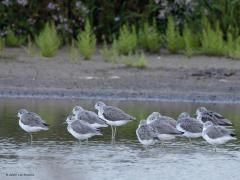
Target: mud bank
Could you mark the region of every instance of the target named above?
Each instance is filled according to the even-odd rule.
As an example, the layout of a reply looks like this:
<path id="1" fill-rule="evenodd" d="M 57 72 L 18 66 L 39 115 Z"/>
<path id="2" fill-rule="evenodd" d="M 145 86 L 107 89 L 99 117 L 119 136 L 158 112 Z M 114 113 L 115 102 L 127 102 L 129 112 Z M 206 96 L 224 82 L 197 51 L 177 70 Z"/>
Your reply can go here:
<path id="1" fill-rule="evenodd" d="M 233 60 L 225 58 L 201 56 L 197 56 L 189 59 L 183 55 L 146 55 L 148 61 L 148 67 L 144 69 L 128 68 L 121 64 L 113 64 L 104 62 L 98 52 L 90 61 L 86 61 L 79 59 L 79 61 L 74 63 L 69 60 L 67 51 L 62 49 L 55 58 L 43 58 L 38 56 L 28 57 L 22 49 L 7 49 L 5 53 L 13 55 L 13 59 L 3 58 L 0 59 L 0 97 L 25 97 L 48 98 L 69 98 L 92 99 L 119 99 L 169 101 L 213 102 L 234 103 L 240 103 L 240 61 Z"/>

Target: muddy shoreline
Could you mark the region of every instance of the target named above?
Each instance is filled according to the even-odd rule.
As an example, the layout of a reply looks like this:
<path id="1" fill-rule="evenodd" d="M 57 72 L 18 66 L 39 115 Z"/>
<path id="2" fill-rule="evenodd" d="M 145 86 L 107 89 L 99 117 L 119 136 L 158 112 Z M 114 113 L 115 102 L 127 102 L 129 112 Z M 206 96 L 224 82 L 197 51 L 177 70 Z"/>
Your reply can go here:
<path id="1" fill-rule="evenodd" d="M 12 59 L 2 57 L 0 60 L 0 98 L 6 97 L 19 98 L 23 97 L 36 98 L 101 99 L 134 100 L 167 101 L 209 102 L 214 103 L 240 103 L 240 61 L 233 60 L 222 57 L 197 56 L 190 59 L 183 55 L 170 55 L 168 54 L 150 55 L 145 56 L 149 60 L 147 69 L 128 68 L 121 64 L 113 64 L 104 62 L 99 53 L 96 53 L 91 61 L 85 61 L 81 59 L 77 62 L 71 62 L 66 49 L 62 49 L 55 58 L 43 58 L 37 55 L 32 57 L 28 56 L 22 49 L 16 48 L 12 48 L 5 51 L 6 54 L 14 55 Z"/>

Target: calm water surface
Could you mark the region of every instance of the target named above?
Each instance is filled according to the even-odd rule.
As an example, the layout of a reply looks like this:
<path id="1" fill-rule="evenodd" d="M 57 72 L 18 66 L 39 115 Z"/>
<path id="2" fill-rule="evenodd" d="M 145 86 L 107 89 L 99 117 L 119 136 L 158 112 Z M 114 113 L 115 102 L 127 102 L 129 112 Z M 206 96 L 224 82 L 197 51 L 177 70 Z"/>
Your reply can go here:
<path id="1" fill-rule="evenodd" d="M 139 120 L 143 119 L 150 113 L 154 111 L 158 111 L 165 115 L 168 115 L 176 118 L 180 112 L 185 111 L 194 114 L 196 107 L 203 105 L 226 116 L 234 122 L 234 127 L 238 136 L 238 140 L 230 142 L 224 145 L 218 147 L 217 152 L 213 152 L 213 147 L 200 138 L 189 143 L 187 139 L 183 138 L 177 138 L 176 140 L 166 143 L 164 148 L 159 144 L 146 148 L 139 144 L 136 138 L 135 131 L 138 121 L 132 122 L 122 127 L 118 128 L 115 146 L 111 144 L 111 132 L 110 128 L 101 129 L 104 135 L 90 139 L 88 143 L 79 144 L 66 130 L 66 125 L 61 124 L 69 113 L 74 105 L 80 105 L 92 111 L 95 101 L 63 100 L 0 99 L 0 179 L 33 179 L 41 180 L 56 179 L 60 180 L 64 179 L 109 180 L 143 180 L 147 179 L 152 180 L 166 179 L 177 180 L 183 180 L 187 179 L 200 180 L 206 179 L 215 180 L 225 179 L 230 180 L 240 180 L 240 105 L 222 104 L 172 103 L 158 102 L 109 101 L 105 103 L 120 107 L 135 117 Z M 21 108 L 25 108 L 38 113 L 51 125 L 50 131 L 40 132 L 33 135 L 33 144 L 29 146 L 29 136 L 18 125 L 18 120 L 16 116 L 16 111 Z"/>

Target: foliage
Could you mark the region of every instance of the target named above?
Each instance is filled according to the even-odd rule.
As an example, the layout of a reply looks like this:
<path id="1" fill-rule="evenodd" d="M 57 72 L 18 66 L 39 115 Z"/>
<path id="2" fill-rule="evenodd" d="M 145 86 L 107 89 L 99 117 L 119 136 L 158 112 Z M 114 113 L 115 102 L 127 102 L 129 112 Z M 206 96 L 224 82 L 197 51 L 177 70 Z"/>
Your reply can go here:
<path id="1" fill-rule="evenodd" d="M 192 28 L 189 27 L 188 23 L 185 23 L 184 26 L 183 32 L 184 46 L 185 54 L 189 57 L 190 57 L 199 50 L 200 46 L 199 48 L 200 44 L 199 33 L 195 32 L 193 32 Z"/>
<path id="2" fill-rule="evenodd" d="M 141 57 L 138 57 L 136 64 L 135 62 L 135 67 L 140 68 L 146 68 L 146 67 L 148 63 L 148 62 L 143 52 L 142 52 L 140 56 Z"/>
<path id="3" fill-rule="evenodd" d="M 169 16 L 168 18 L 168 22 L 166 32 L 166 38 L 167 46 L 168 50 L 172 53 L 176 53 L 180 50 L 184 48 L 184 40 L 182 36 L 181 37 L 179 30 L 178 32 L 178 28 L 177 30 L 174 23 L 174 20 L 172 16 Z"/>
<path id="4" fill-rule="evenodd" d="M 0 37 L 0 54 L 2 50 L 3 51 L 5 44 L 5 39 L 2 37 Z"/>
<path id="5" fill-rule="evenodd" d="M 123 56 L 122 61 L 125 66 L 130 67 L 134 67 L 142 69 L 147 67 L 148 62 L 143 52 L 139 55 L 140 54 L 135 55 L 129 54 L 125 56 Z"/>
<path id="6" fill-rule="evenodd" d="M 79 32 L 77 38 L 77 44 L 81 54 L 83 55 L 86 60 L 90 59 L 95 50 L 96 46 L 96 39 L 95 35 L 92 31 L 92 28 L 90 24 L 89 20 L 88 20 L 85 25 L 84 30 Z"/>
<path id="7" fill-rule="evenodd" d="M 183 35 L 185 47 L 185 53 L 188 57 L 192 56 L 193 52 L 193 34 L 189 28 L 187 24 L 184 25 Z"/>
<path id="8" fill-rule="evenodd" d="M 223 37 L 223 34 L 221 30 L 218 21 L 216 24 L 215 29 L 212 28 L 209 22 L 206 18 L 203 18 L 203 27 L 201 41 L 201 52 L 205 54 L 214 55 L 224 55 L 225 53 L 225 48 L 224 50 L 225 44 Z"/>
<path id="9" fill-rule="evenodd" d="M 26 40 L 26 37 L 22 35 L 16 35 L 13 31 L 9 30 L 8 29 L 8 33 L 6 37 L 6 45 L 10 46 L 11 47 L 16 47 L 24 44 Z"/>
<path id="10" fill-rule="evenodd" d="M 77 46 L 76 48 L 76 43 L 74 39 L 72 39 L 70 43 L 68 51 L 69 55 L 69 60 L 74 63 L 76 63 L 79 59 L 79 52 Z"/>
<path id="11" fill-rule="evenodd" d="M 188 57 L 199 51 L 211 55 L 226 55 L 232 57 L 237 57 L 239 44 L 237 40 L 239 36 L 238 27 L 240 27 L 240 23 L 239 19 L 240 15 L 240 0 L 235 0 L 231 1 L 227 0 L 217 0 L 205 1 L 198 0 L 194 1 L 180 0 L 176 1 L 164 0 L 138 1 L 134 0 L 124 1 L 117 1 L 113 4 L 111 0 L 104 0 L 100 1 L 96 0 L 86 1 L 80 0 L 64 1 L 58 0 L 50 1 L 46 0 L 42 1 L 35 1 L 19 0 L 15 1 L 5 0 L 0 1 L 0 39 L 5 39 L 6 46 L 20 46 L 25 44 L 28 39 L 26 50 L 29 55 L 33 54 L 33 45 L 32 40 L 26 37 L 34 37 L 37 45 L 37 37 L 41 35 L 42 31 L 45 27 L 46 22 L 52 22 L 55 26 L 55 34 L 58 34 L 57 39 L 61 36 L 61 42 L 66 43 L 73 39 L 79 39 L 79 34 L 82 32 L 86 33 L 81 43 L 81 53 L 86 58 L 90 58 L 95 48 L 94 41 L 98 40 L 98 42 L 102 42 L 102 36 L 105 35 L 103 47 L 101 53 L 105 60 L 113 62 L 117 60 L 119 54 L 125 54 L 137 52 L 137 42 L 142 49 L 151 52 L 157 52 L 161 46 L 165 46 L 173 53 L 181 52 L 183 49 Z M 42 49 L 55 51 L 60 47 L 59 39 L 52 48 L 43 44 L 48 42 L 47 38 L 43 38 L 41 51 Z M 70 56 L 77 54 L 75 47 L 70 46 Z M 86 26 L 88 22 L 87 17 L 92 22 L 87 35 Z M 51 56 L 57 52 L 44 52 Z M 164 33 L 166 42 L 162 42 L 163 35 Z M 231 33 L 228 32 L 230 26 L 232 28 Z M 131 28 L 126 23 L 132 24 Z M 90 41 L 91 37 L 97 37 Z M 80 28 L 84 30 L 79 33 Z M 202 17 L 206 17 L 204 21 Z"/>
<path id="12" fill-rule="evenodd" d="M 161 44 L 160 34 L 158 32 L 156 23 L 155 20 L 153 26 L 150 26 L 146 21 L 143 26 L 139 31 L 138 36 L 138 42 L 140 47 L 150 52 L 158 52 L 160 48 Z"/>
<path id="13" fill-rule="evenodd" d="M 120 54 L 127 54 L 135 52 L 135 51 L 137 48 L 137 35 L 135 26 L 132 26 L 130 29 L 127 25 L 123 25 L 123 27 L 121 27 L 119 35 L 117 39 L 115 38 L 114 40 L 116 44 L 117 50 L 119 53 Z"/>
<path id="14" fill-rule="evenodd" d="M 176 28 L 182 32 L 183 27 L 186 19 L 191 20 L 194 32 L 201 27 L 200 21 L 202 16 L 207 16 L 211 23 L 216 22 L 217 18 L 224 34 L 224 36 L 229 26 L 235 27 L 239 27 L 240 23 L 239 19 L 240 15 L 240 0 L 234 0 L 231 1 L 227 0 L 203 0 L 205 1 L 199 0 L 192 1 L 186 0 L 181 0 L 175 1 L 171 0 L 161 0 L 141 1 L 139 0 L 117 1 L 113 3 L 111 0 L 104 0 L 100 1 L 96 0 L 87 1 L 79 0 L 64 1 L 60 0 L 48 1 L 50 0 L 38 1 L 18 0 L 14 1 L 6 0 L 1 0 L 0 5 L 1 18 L 0 25 L 0 36 L 6 36 L 8 29 L 12 29 L 18 35 L 22 35 L 26 36 L 30 33 L 31 35 L 38 34 L 40 30 L 44 27 L 45 22 L 54 22 L 58 31 L 64 40 L 68 40 L 72 38 L 76 38 L 77 30 L 82 29 L 88 16 L 94 26 L 94 31 L 99 41 L 104 33 L 108 41 L 111 40 L 113 35 L 118 33 L 123 24 L 139 24 L 142 22 L 146 22 L 151 19 L 155 19 L 158 24 L 158 29 L 161 29 L 163 33 L 166 29 L 167 16 L 173 16 L 175 22 Z"/>
<path id="15" fill-rule="evenodd" d="M 18 0 L 16 1 L 4 0 L 0 2 L 1 21 L 0 22 L 0 36 L 5 36 L 8 32 L 9 28 L 13 30 L 18 35 L 22 35 L 26 36 L 30 33 L 31 35 L 38 34 L 40 30 L 44 28 L 46 22 L 52 22 L 55 24 L 59 34 L 61 34 L 63 38 L 67 38 L 77 34 L 75 30 L 81 28 L 83 24 L 84 20 L 87 15 L 88 9 L 84 4 L 84 3 L 78 0 L 66 1 L 55 0 L 53 1 L 36 1 Z"/>
<path id="16" fill-rule="evenodd" d="M 230 50 L 229 56 L 232 58 L 236 59 L 240 59 L 240 35 L 235 41 L 234 49 L 231 51 Z"/>
<path id="17" fill-rule="evenodd" d="M 226 51 L 226 55 L 229 57 L 236 59 L 240 59 L 240 36 L 238 37 L 234 40 L 233 37 L 232 33 L 228 31 L 227 38 L 227 42 L 225 47 Z"/>
<path id="18" fill-rule="evenodd" d="M 23 47 L 25 51 L 26 51 L 29 56 L 33 56 L 34 54 L 34 45 L 30 36 L 29 34 L 27 41 L 27 46 L 25 47 Z"/>
<path id="19" fill-rule="evenodd" d="M 55 26 L 53 23 L 46 23 L 45 27 L 44 28 L 40 33 L 39 35 L 35 37 L 35 42 L 40 49 L 41 53 L 41 55 L 47 57 L 51 57 L 55 55 L 57 51 L 61 44 L 61 40 L 58 34 L 57 33 Z"/>
<path id="20" fill-rule="evenodd" d="M 105 62 L 107 62 L 116 63 L 118 58 L 118 53 L 116 45 L 116 41 L 113 41 L 112 45 L 110 46 L 109 47 L 104 39 L 103 47 L 100 51 L 101 54 Z"/>

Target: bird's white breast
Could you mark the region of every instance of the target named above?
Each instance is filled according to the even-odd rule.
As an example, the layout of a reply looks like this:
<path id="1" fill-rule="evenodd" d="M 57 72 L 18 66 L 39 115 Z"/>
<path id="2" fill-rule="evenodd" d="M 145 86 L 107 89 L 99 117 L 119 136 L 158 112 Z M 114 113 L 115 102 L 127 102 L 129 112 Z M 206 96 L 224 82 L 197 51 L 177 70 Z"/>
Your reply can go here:
<path id="1" fill-rule="evenodd" d="M 20 119 L 19 122 L 19 126 L 25 131 L 29 133 L 36 132 L 43 130 L 47 130 L 45 128 L 39 127 L 35 127 L 27 125 L 24 125 Z"/>

